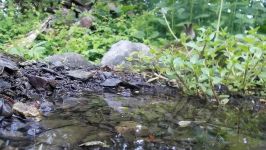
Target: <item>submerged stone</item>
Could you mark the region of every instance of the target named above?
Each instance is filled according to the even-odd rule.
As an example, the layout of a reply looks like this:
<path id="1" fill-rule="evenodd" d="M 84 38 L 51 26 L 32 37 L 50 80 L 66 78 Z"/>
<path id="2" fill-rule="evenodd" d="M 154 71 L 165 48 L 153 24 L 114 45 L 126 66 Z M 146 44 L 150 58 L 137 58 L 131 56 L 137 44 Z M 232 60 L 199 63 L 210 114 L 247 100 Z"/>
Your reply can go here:
<path id="1" fill-rule="evenodd" d="M 89 146 L 87 147 L 96 146 L 104 147 L 108 148 L 110 146 L 105 143 L 100 141 L 88 141 L 90 142 L 86 142 L 79 145 L 80 146 Z"/>
<path id="2" fill-rule="evenodd" d="M 142 137 L 144 136 L 148 136 L 149 134 L 150 133 L 148 128 L 147 127 L 140 124 L 136 122 L 132 121 L 122 121 L 119 125 L 115 127 L 116 131 L 120 134 L 126 137 L 129 136 L 138 136 Z"/>
<path id="3" fill-rule="evenodd" d="M 72 149 L 72 146 L 80 141 L 93 130 L 95 129 L 94 127 L 86 126 L 72 125 L 74 126 L 67 126 L 51 130 L 45 132 L 40 135 L 36 138 L 36 143 L 40 143 L 36 146 L 38 147 L 42 144 L 45 149 Z"/>
<path id="4" fill-rule="evenodd" d="M 47 115 L 54 110 L 54 106 L 52 102 L 44 101 L 46 102 L 42 102 L 40 105 L 40 109 L 42 113 L 42 114 Z"/>

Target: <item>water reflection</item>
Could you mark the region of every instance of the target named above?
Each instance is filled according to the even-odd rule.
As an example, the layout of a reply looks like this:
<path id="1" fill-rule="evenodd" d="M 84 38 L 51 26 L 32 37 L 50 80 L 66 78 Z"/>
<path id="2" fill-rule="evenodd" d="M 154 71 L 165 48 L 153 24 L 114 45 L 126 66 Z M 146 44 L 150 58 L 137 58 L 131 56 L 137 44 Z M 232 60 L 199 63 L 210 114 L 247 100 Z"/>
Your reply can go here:
<path id="1" fill-rule="evenodd" d="M 203 105 L 194 100 L 157 97 L 149 96 L 123 97 L 111 94 L 96 95 L 92 94 L 88 94 L 83 97 L 68 97 L 56 102 L 53 111 L 39 123 L 33 122 L 23 123 L 20 118 L 16 121 L 1 120 L 0 144 L 2 148 L 40 149 L 125 149 L 133 149 L 137 150 L 148 149 L 230 149 L 234 150 L 253 149 L 266 149 L 266 115 L 263 109 L 256 112 L 253 112 L 249 102 L 240 107 L 231 106 L 221 107 L 215 107 L 211 105 Z"/>

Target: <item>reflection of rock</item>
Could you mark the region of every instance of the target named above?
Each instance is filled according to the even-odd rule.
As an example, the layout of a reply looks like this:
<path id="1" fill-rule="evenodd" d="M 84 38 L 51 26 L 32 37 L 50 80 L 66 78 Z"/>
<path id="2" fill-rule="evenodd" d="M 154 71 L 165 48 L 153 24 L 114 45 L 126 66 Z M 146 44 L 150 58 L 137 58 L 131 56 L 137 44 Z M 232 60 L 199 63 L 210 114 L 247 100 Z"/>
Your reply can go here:
<path id="1" fill-rule="evenodd" d="M 103 65 L 109 65 L 109 66 L 122 64 L 126 61 L 126 57 L 128 57 L 134 52 L 142 52 L 147 55 L 149 55 L 149 51 L 150 49 L 147 45 L 140 43 L 136 43 L 124 40 L 122 40 L 117 43 L 113 44 L 111 48 L 103 57 L 101 63 Z"/>
<path id="2" fill-rule="evenodd" d="M 98 141 L 96 140 L 105 141 L 109 141 L 112 137 L 112 133 L 111 133 L 107 131 L 103 131 L 95 130 L 97 131 L 90 132 L 90 133 L 87 137 L 82 140 L 83 144 L 84 143 L 88 141 Z"/>
<path id="3" fill-rule="evenodd" d="M 94 75 L 95 72 L 93 71 L 87 72 L 89 71 L 77 70 L 70 70 L 72 71 L 67 71 L 68 75 L 69 76 L 75 79 L 86 80 L 90 78 Z"/>
<path id="4" fill-rule="evenodd" d="M 118 133 L 126 137 L 132 138 L 132 136 L 140 136 L 138 137 L 148 136 L 149 134 L 149 129 L 147 127 L 140 124 L 136 122 L 132 121 L 124 121 L 122 122 L 117 126 L 115 128 Z"/>
<path id="5" fill-rule="evenodd" d="M 76 53 L 70 52 L 69 53 L 59 54 L 47 57 L 46 60 L 49 63 L 53 66 L 65 66 L 71 68 L 83 68 L 90 67 L 93 65 L 85 59 L 82 55 Z"/>
<path id="6" fill-rule="evenodd" d="M 78 98 L 74 97 L 65 97 L 67 98 L 63 98 L 63 103 L 61 104 L 61 108 L 66 109 L 75 108 L 77 106 L 81 105 L 83 103 L 87 103 L 85 102 L 89 100 L 87 99 L 82 97 Z"/>
<path id="7" fill-rule="evenodd" d="M 87 135 L 92 131 L 96 129 L 94 127 L 86 126 L 87 127 L 76 125 L 72 125 L 74 126 L 68 126 L 56 129 L 53 129 L 45 132 L 38 137 L 36 139 L 36 143 L 39 143 L 39 145 L 36 145 L 39 149 L 41 145 L 42 147 L 42 149 L 52 149 L 50 150 L 59 149 L 72 149 L 74 144 L 76 144 L 83 139 Z"/>

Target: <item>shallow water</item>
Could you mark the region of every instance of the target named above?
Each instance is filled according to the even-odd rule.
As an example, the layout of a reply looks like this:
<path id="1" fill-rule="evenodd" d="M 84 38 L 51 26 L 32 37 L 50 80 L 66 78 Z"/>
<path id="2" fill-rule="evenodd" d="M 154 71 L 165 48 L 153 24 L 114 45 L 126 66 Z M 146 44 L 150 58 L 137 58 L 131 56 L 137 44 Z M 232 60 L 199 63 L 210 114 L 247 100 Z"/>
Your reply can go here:
<path id="1" fill-rule="evenodd" d="M 22 123 L 13 119 L 10 128 L 6 128 L 9 137 L 1 136 L 0 144 L 2 149 L 32 149 L 45 150 L 49 149 L 53 150 L 60 149 L 133 149 L 137 150 L 152 149 L 160 149 L 165 150 L 170 149 L 177 150 L 204 149 L 253 150 L 262 150 L 266 149 L 266 110 L 259 110 L 255 112 L 249 103 L 245 103 L 240 107 L 227 106 L 219 107 L 204 105 L 199 103 L 194 100 L 178 99 L 167 97 L 144 96 L 130 97 L 123 97 L 113 94 L 106 93 L 102 95 L 88 94 L 82 97 L 66 97 L 61 100 L 56 100 L 54 111 L 47 113 L 40 122 L 32 122 Z"/>

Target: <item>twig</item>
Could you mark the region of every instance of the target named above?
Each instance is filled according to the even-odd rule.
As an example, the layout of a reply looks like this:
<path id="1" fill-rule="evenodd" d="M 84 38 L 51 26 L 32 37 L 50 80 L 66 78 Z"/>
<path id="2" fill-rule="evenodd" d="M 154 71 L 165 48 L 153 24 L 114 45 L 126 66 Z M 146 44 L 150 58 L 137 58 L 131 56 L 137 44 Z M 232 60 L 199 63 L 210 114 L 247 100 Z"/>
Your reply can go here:
<path id="1" fill-rule="evenodd" d="M 175 39 L 175 40 L 179 42 L 179 40 L 175 35 L 170 26 L 168 21 L 164 12 L 162 12 L 163 16 L 164 19 L 170 32 Z"/>

